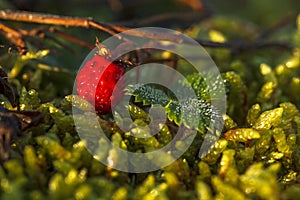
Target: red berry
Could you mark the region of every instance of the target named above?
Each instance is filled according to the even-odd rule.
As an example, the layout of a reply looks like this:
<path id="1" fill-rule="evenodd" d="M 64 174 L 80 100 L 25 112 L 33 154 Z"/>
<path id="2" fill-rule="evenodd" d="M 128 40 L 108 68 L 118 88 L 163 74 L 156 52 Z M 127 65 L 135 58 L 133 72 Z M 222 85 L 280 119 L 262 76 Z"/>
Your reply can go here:
<path id="1" fill-rule="evenodd" d="M 76 79 L 76 85 L 78 95 L 82 97 L 91 103 L 95 103 L 95 109 L 99 115 L 110 113 L 111 109 L 111 103 L 113 100 L 115 104 L 120 101 L 123 95 L 122 89 L 114 97 L 112 94 L 116 84 L 119 80 L 125 73 L 125 67 L 119 64 L 110 61 L 103 57 L 99 55 L 95 55 L 92 59 L 85 63 L 83 67 L 79 72 Z"/>

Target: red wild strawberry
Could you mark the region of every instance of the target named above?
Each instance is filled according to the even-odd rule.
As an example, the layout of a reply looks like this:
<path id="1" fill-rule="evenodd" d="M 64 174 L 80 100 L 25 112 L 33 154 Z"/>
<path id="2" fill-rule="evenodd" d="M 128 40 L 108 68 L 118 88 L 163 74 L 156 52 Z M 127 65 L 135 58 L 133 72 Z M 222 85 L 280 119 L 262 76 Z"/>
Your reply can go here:
<path id="1" fill-rule="evenodd" d="M 83 67 L 79 72 L 76 79 L 76 86 L 78 95 L 82 97 L 91 103 L 95 103 L 95 109 L 99 115 L 110 113 L 111 109 L 111 103 L 113 100 L 115 104 L 120 101 L 123 95 L 122 91 L 114 96 L 113 97 L 112 93 L 118 80 L 124 75 L 125 71 L 125 67 L 115 62 L 111 62 L 104 57 L 96 54 L 92 59 L 85 63 Z"/>

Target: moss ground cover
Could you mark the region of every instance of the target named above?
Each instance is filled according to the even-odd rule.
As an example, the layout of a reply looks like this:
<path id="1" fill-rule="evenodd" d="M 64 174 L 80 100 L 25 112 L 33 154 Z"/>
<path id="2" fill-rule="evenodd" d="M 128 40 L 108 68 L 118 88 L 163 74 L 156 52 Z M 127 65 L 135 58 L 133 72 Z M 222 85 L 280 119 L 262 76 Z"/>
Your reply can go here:
<path id="1" fill-rule="evenodd" d="M 72 103 L 76 109 L 81 110 L 82 119 L 93 109 L 92 105 L 76 95 L 72 95 L 72 89 L 76 73 L 65 69 L 50 67 L 47 62 L 51 53 L 47 50 L 32 50 L 22 56 L 15 54 L 1 56 L 3 70 L 7 72 L 9 85 L 16 90 L 17 98 L 16 105 L 13 104 L 8 93 L 1 93 L 1 106 L 9 111 L 15 111 L 17 107 L 21 111 L 37 111 L 43 115 L 43 121 L 24 129 L 20 128 L 21 133 L 12 139 L 7 160 L 2 158 L 0 169 L 0 199 L 6 200 L 17 199 L 128 199 L 146 200 L 157 199 L 268 199 L 299 199 L 300 195 L 300 69 L 300 15 L 294 19 L 295 25 L 284 30 L 285 36 L 292 45 L 291 49 L 272 48 L 264 49 L 251 49 L 235 51 L 228 49 L 206 49 L 219 68 L 226 86 L 227 98 L 227 112 L 223 115 L 224 127 L 218 139 L 207 155 L 200 159 L 198 153 L 204 135 L 208 134 L 206 117 L 203 113 L 208 107 L 213 115 L 216 111 L 209 104 L 210 96 L 205 93 L 205 85 L 201 81 L 201 77 L 197 77 L 188 71 L 183 60 L 179 60 L 177 69 L 188 76 L 188 80 L 199 93 L 194 105 L 195 113 L 201 115 L 201 123 L 197 128 L 192 120 L 180 121 L 178 114 L 174 112 L 178 107 L 172 95 L 167 96 L 157 88 L 144 87 L 140 91 L 127 89 L 128 94 L 135 96 L 128 108 L 136 125 L 148 124 L 150 120 L 146 110 L 153 104 L 161 104 L 166 107 L 169 120 L 167 124 L 160 124 L 161 128 L 158 135 L 149 139 L 134 139 L 126 132 L 121 131 L 114 122 L 111 115 L 99 116 L 98 120 L 107 135 L 115 145 L 132 152 L 146 151 L 160 148 L 173 139 L 175 130 L 182 124 L 188 128 L 196 127 L 198 134 L 190 147 L 181 158 L 172 164 L 155 172 L 134 174 L 117 171 L 100 163 L 86 150 L 85 145 L 76 132 L 72 116 Z M 208 38 L 213 41 L 226 42 L 235 37 L 255 41 L 259 37 L 252 34 L 258 28 L 247 22 L 241 23 L 225 17 L 214 17 L 189 27 L 182 32 L 195 38 Z M 128 132 L 135 134 L 149 134 L 149 129 L 134 125 Z M 118 155 L 110 154 L 110 158 L 114 163 L 119 159 Z M 99 156 L 107 155 L 109 148 L 106 152 L 99 152 Z M 119 121 L 126 123 L 126 119 L 120 117 Z M 274 35 L 272 39 L 277 39 L 281 36 Z M 1 114 L 2 125 L 5 114 Z"/>

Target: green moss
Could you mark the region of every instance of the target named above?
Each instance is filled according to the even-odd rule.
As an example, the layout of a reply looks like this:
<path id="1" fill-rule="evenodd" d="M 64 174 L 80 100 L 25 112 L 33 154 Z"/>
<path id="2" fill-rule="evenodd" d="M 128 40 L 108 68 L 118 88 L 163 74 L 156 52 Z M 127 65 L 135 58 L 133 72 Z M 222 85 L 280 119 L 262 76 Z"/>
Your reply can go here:
<path id="1" fill-rule="evenodd" d="M 14 107 L 4 95 L 0 95 L 1 105 L 7 109 L 9 113 L 21 117 L 20 123 L 32 123 L 20 113 L 16 109 L 23 111 L 34 110 L 44 113 L 44 121 L 28 128 L 20 127 L 21 135 L 14 136 L 9 150 L 10 158 L 6 160 L 1 160 L 0 171 L 0 199 L 6 200 L 17 199 L 121 199 L 154 200 L 179 199 L 298 199 L 300 194 L 300 94 L 300 51 L 299 46 L 300 16 L 297 17 L 297 26 L 292 34 L 287 34 L 294 48 L 286 52 L 266 49 L 259 49 L 240 52 L 235 49 L 217 49 L 208 51 L 218 65 L 222 74 L 216 82 L 225 83 L 227 95 L 227 112 L 222 115 L 209 103 L 215 92 L 208 92 L 204 79 L 193 72 L 183 60 L 179 60 L 177 70 L 187 75 L 187 81 L 181 85 L 191 85 L 196 91 L 196 99 L 186 98 L 182 105 L 172 95 L 158 88 L 147 86 L 136 88 L 128 87 L 126 95 L 133 94 L 128 110 L 131 118 L 123 118 L 120 113 L 109 114 L 104 116 L 91 115 L 94 110 L 92 105 L 77 95 L 71 94 L 72 88 L 65 89 L 74 79 L 74 74 L 64 71 L 55 71 L 42 65 L 48 50 L 29 53 L 24 56 L 16 57 L 12 69 L 8 66 L 3 66 L 10 74 L 10 84 L 15 87 L 19 95 L 18 105 Z M 171 142 L 180 126 L 185 128 L 187 138 L 190 130 L 199 131 L 193 142 L 185 153 L 170 165 L 153 172 L 136 174 L 113 170 L 115 164 L 124 160 L 117 151 L 109 147 L 104 140 L 89 134 L 90 144 L 96 152 L 94 156 L 86 149 L 87 141 L 81 140 L 75 129 L 73 118 L 76 118 L 80 127 L 87 127 L 86 132 L 91 134 L 96 127 L 101 127 L 106 135 L 114 145 L 131 152 L 150 152 L 163 147 Z M 236 37 L 251 41 L 256 40 L 259 34 L 257 28 L 252 25 L 240 23 L 231 19 L 218 17 L 209 19 L 194 25 L 184 32 L 195 37 L 208 38 L 221 42 L 229 42 Z M 158 134 L 153 136 L 150 128 L 151 118 L 148 112 L 149 108 L 158 109 L 157 104 L 161 105 L 167 113 L 167 123 L 158 122 L 153 125 Z M 224 128 L 220 134 L 213 135 L 209 126 L 211 114 L 217 116 L 220 121 L 224 120 Z M 208 134 L 215 141 L 210 149 L 199 156 L 200 147 Z M 168 152 L 162 152 L 160 158 L 151 163 L 158 165 L 174 156 Z M 174 143 L 172 147 L 178 150 L 185 148 L 184 141 L 179 140 Z M 96 159 L 106 159 L 111 165 L 106 167 Z M 186 118 L 182 118 L 181 109 L 186 109 Z M 122 130 L 117 125 L 130 127 L 126 130 Z M 195 119 L 200 116 L 201 123 Z M 146 167 L 149 163 L 140 163 Z M 66 81 L 66 85 L 62 84 L 61 80 Z M 72 116 L 72 109 L 77 112 Z M 133 136 L 142 136 L 145 138 L 137 138 Z M 5 118 L 1 116 L 1 124 Z M 89 120 L 93 117 L 95 121 Z"/>

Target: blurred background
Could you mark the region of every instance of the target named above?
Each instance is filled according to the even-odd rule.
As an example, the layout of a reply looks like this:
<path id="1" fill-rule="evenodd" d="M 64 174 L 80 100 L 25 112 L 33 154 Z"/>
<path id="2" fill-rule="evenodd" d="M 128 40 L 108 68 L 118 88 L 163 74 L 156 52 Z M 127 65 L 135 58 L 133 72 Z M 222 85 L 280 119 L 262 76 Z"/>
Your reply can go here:
<path id="1" fill-rule="evenodd" d="M 300 1 L 296 0 L 263 0 L 229 0 L 227 1 L 211 0 L 147 0 L 139 1 L 141 0 L 0 0 L 0 8 L 3 9 L 7 8 L 50 13 L 85 17 L 89 16 L 104 21 L 118 21 L 138 19 L 164 13 L 179 13 L 193 10 L 196 11 L 202 11 L 203 5 L 211 11 L 218 14 L 223 14 L 249 20 L 261 25 L 266 25 L 272 23 L 288 13 L 296 12 L 300 12 Z"/>
<path id="2" fill-rule="evenodd" d="M 234 42 L 242 40 L 255 41 L 259 35 L 273 26 L 282 26 L 289 27 L 292 31 L 295 27 L 295 15 L 300 12 L 300 0 L 230 0 L 226 1 L 210 0 L 135 0 L 0 0 L 0 9 L 24 10 L 29 11 L 79 17 L 91 17 L 96 20 L 102 22 L 107 22 L 131 27 L 154 26 L 186 31 L 192 29 L 190 36 L 200 39 L 212 40 L 206 30 L 213 29 L 222 32 L 229 42 Z M 67 43 L 68 48 L 53 44 L 53 41 L 42 41 L 43 45 L 48 43 L 56 48 L 55 52 L 47 57 L 50 65 L 62 67 L 70 69 L 77 69 L 84 58 L 89 53 L 90 49 L 78 45 L 71 42 L 66 41 L 54 34 L 47 33 L 63 43 Z M 97 36 L 101 41 L 110 36 L 108 34 L 98 30 L 75 27 L 63 27 L 55 26 L 60 30 L 74 37 L 93 45 Z M 31 29 L 42 26 L 41 24 L 33 24 L 22 22 L 0 21 L 11 27 L 18 28 Z M 272 37 L 277 34 L 276 40 L 289 38 L 286 34 L 290 32 L 285 29 L 282 35 L 281 29 L 276 31 L 276 34 L 272 33 Z M 9 44 L 7 40 L 0 35 L 0 44 L 4 45 Z M 0 49 L 1 53 L 5 54 L 6 49 Z M 199 30 L 204 30 L 198 34 L 193 34 Z"/>

